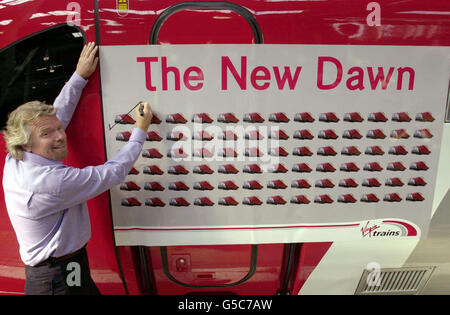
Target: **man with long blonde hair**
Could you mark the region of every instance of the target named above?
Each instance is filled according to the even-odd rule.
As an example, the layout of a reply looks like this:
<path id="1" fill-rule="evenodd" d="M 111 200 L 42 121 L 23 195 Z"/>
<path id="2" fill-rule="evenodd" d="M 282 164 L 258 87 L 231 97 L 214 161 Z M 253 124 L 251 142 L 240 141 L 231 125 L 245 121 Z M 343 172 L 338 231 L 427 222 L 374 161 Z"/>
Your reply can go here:
<path id="1" fill-rule="evenodd" d="M 34 101 L 23 104 L 10 113 L 4 135 L 8 152 L 4 166 L 3 185 L 5 200 L 9 216 L 19 242 L 21 258 L 25 264 L 26 277 L 25 294 L 100 294 L 99 290 L 91 278 L 87 254 L 85 247 L 92 234 L 86 201 L 122 182 L 140 154 L 152 116 L 149 105 L 145 102 L 142 116 L 137 108 L 136 125 L 128 142 L 117 155 L 102 165 L 85 167 L 81 169 L 64 165 L 62 161 L 68 154 L 65 130 L 69 123 L 88 79 L 96 69 L 98 62 L 96 55 L 98 48 L 93 42 L 83 47 L 75 72 L 63 88 L 52 106 L 38 101 Z M 79 271 L 79 279 L 67 279 L 72 271 Z"/>

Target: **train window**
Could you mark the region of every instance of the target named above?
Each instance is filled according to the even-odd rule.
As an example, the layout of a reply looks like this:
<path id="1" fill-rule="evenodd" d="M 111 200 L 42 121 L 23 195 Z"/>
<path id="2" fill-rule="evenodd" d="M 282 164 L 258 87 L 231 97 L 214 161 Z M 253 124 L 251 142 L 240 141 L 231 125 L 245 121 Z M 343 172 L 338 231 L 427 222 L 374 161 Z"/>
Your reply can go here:
<path id="1" fill-rule="evenodd" d="M 78 28 L 66 25 L 61 25 L 32 35 L 0 50 L 0 104 L 0 129 L 4 130 L 9 113 L 23 103 L 34 100 L 38 100 L 48 104 L 52 104 L 63 86 L 72 74 L 75 68 L 84 43 L 83 33 Z"/>

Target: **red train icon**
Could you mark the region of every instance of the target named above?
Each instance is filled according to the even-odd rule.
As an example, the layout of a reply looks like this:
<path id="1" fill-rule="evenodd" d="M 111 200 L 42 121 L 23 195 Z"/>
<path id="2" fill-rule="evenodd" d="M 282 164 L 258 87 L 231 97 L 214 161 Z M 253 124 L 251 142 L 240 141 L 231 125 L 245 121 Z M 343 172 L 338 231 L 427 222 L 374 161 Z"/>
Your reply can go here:
<path id="1" fill-rule="evenodd" d="M 353 195 L 351 194 L 341 194 L 343 195 L 339 195 L 337 201 L 343 203 L 355 203 L 357 201 Z"/>
<path id="2" fill-rule="evenodd" d="M 387 166 L 387 170 L 394 171 L 404 171 L 406 169 L 404 165 L 400 162 L 389 162 Z"/>
<path id="3" fill-rule="evenodd" d="M 316 166 L 316 171 L 323 172 L 334 172 L 336 170 L 332 164 L 327 162 L 325 163 L 321 163 Z"/>
<path id="4" fill-rule="evenodd" d="M 322 188 L 333 188 L 335 186 L 331 180 L 329 179 L 320 179 L 315 182 L 315 187 Z"/>
<path id="5" fill-rule="evenodd" d="M 322 147 L 318 148 L 317 153 L 318 155 L 327 156 L 335 156 L 337 153 L 332 146 L 324 146 L 326 147 Z"/>
<path id="6" fill-rule="evenodd" d="M 146 140 L 149 141 L 153 141 L 158 142 L 162 140 L 162 138 L 157 132 L 153 131 L 148 131 L 150 132 L 147 132 Z"/>
<path id="7" fill-rule="evenodd" d="M 121 141 L 128 141 L 131 135 L 131 132 L 127 131 L 123 131 L 125 132 L 120 132 L 116 134 L 116 140 Z"/>
<path id="8" fill-rule="evenodd" d="M 221 113 L 220 115 L 219 113 L 217 120 L 218 122 L 227 123 L 235 123 L 239 122 L 239 119 L 232 113 Z"/>
<path id="9" fill-rule="evenodd" d="M 239 171 L 235 168 L 233 164 L 227 164 L 219 166 L 218 171 L 219 173 L 228 174 L 237 174 Z"/>
<path id="10" fill-rule="evenodd" d="M 345 162 L 347 163 L 342 163 L 340 167 L 340 171 L 349 172 L 355 172 L 359 171 L 359 167 L 353 162 Z"/>
<path id="11" fill-rule="evenodd" d="M 145 200 L 145 204 L 146 206 L 157 207 L 164 207 L 165 205 L 165 204 L 161 199 L 156 197 L 151 197 L 153 198 L 146 198 Z"/>
<path id="12" fill-rule="evenodd" d="M 289 153 L 282 147 L 274 147 L 269 150 L 269 155 L 274 156 L 278 156 L 285 157 L 289 155 Z"/>
<path id="13" fill-rule="evenodd" d="M 381 185 L 377 178 L 367 178 L 363 180 L 362 185 L 366 187 L 380 187 Z"/>
<path id="14" fill-rule="evenodd" d="M 156 165 L 148 165 L 150 166 L 145 166 L 143 171 L 145 174 L 156 175 L 162 175 L 164 172 Z"/>
<path id="15" fill-rule="evenodd" d="M 271 130 L 270 135 L 269 133 L 269 138 L 272 139 L 285 140 L 289 139 L 289 137 L 284 130 L 279 129 L 277 130 Z"/>
<path id="16" fill-rule="evenodd" d="M 212 174 L 215 172 L 206 164 L 201 164 L 203 165 L 198 165 L 194 166 L 193 171 L 193 173 L 200 174 Z"/>
<path id="17" fill-rule="evenodd" d="M 215 204 L 207 197 L 199 197 L 194 199 L 194 205 L 201 206 L 212 206 Z"/>
<path id="18" fill-rule="evenodd" d="M 225 180 L 227 181 L 223 181 L 218 184 L 218 188 L 224 190 L 237 190 L 239 187 L 231 180 Z"/>
<path id="19" fill-rule="evenodd" d="M 158 151 L 158 150 L 154 148 L 149 148 L 151 149 L 144 149 L 142 155 L 143 157 L 150 158 L 155 159 L 153 158 L 160 159 L 164 156 Z"/>
<path id="20" fill-rule="evenodd" d="M 368 115 L 368 121 L 377 122 L 386 122 L 388 120 L 383 112 L 373 112 Z"/>
<path id="21" fill-rule="evenodd" d="M 391 138 L 400 139 L 405 139 L 409 138 L 409 135 L 405 129 L 397 129 L 392 131 L 391 132 L 390 136 Z"/>
<path id="22" fill-rule="evenodd" d="M 230 206 L 234 206 L 238 205 L 238 203 L 234 198 L 230 196 L 226 196 L 219 199 L 218 203 L 219 205 Z"/>
<path id="23" fill-rule="evenodd" d="M 371 146 L 366 148 L 365 153 L 365 154 L 370 155 L 384 155 L 384 152 L 381 147 L 376 145 L 377 146 Z"/>
<path id="24" fill-rule="evenodd" d="M 409 113 L 403 112 L 393 113 L 391 120 L 392 118 L 392 121 L 403 122 L 407 122 L 411 121 L 411 119 L 408 114 Z"/>
<path id="25" fill-rule="evenodd" d="M 278 205 L 282 205 L 286 204 L 286 201 L 284 200 L 282 196 L 278 195 L 274 196 L 272 196 L 268 197 L 266 203 L 269 204 Z"/>
<path id="26" fill-rule="evenodd" d="M 424 139 L 428 139 L 434 137 L 428 129 L 420 129 L 415 131 L 413 136 L 416 138 Z"/>
<path id="27" fill-rule="evenodd" d="M 284 173 L 288 172 L 288 169 L 281 163 L 276 163 L 278 164 L 273 164 L 268 167 L 268 172 L 273 173 Z M 294 166 L 293 169 L 294 171 Z"/>
<path id="28" fill-rule="evenodd" d="M 351 129 L 349 130 L 345 130 L 343 133 L 343 138 L 348 139 L 360 139 L 363 137 L 357 129 Z"/>
<path id="29" fill-rule="evenodd" d="M 296 130 L 294 133 L 293 137 L 296 139 L 306 140 L 310 140 L 314 138 L 314 137 L 309 130 L 305 129 L 301 129 L 303 130 Z"/>
<path id="30" fill-rule="evenodd" d="M 307 122 L 311 123 L 315 121 L 315 120 L 311 115 L 311 114 L 307 112 L 304 112 L 300 113 L 296 113 L 294 116 L 294 121 L 299 122 Z"/>
<path id="31" fill-rule="evenodd" d="M 214 187 L 207 181 L 198 181 L 200 182 L 195 182 L 193 186 L 193 189 L 197 190 L 201 190 L 203 191 L 207 190 L 209 191 L 214 189 Z"/>
<path id="32" fill-rule="evenodd" d="M 182 114 L 178 113 L 173 113 L 175 114 L 170 114 L 166 116 L 166 121 L 167 123 L 182 124 L 186 123 L 187 121 L 183 116 Z"/>
<path id="33" fill-rule="evenodd" d="M 302 147 L 295 147 L 293 150 L 293 155 L 300 156 L 312 156 L 313 154 L 308 147 L 304 146 L 300 146 Z"/>
<path id="34" fill-rule="evenodd" d="M 431 152 L 426 145 L 420 145 L 418 146 L 414 146 L 411 151 L 411 153 L 419 155 L 427 155 L 431 153 Z"/>
<path id="35" fill-rule="evenodd" d="M 205 130 L 201 130 L 197 131 L 193 134 L 192 139 L 196 140 L 209 141 L 213 139 L 213 137 L 210 133 Z"/>
<path id="36" fill-rule="evenodd" d="M 245 132 L 245 139 L 254 140 L 260 140 L 264 139 L 264 136 L 256 129 L 252 130 L 250 130 Z"/>
<path id="37" fill-rule="evenodd" d="M 416 121 L 429 122 L 433 122 L 435 120 L 431 113 L 429 112 L 424 112 L 416 114 L 415 119 Z"/>
<path id="38" fill-rule="evenodd" d="M 366 135 L 367 138 L 376 139 L 383 139 L 387 137 L 381 129 L 372 129 L 374 130 L 369 130 Z"/>
<path id="39" fill-rule="evenodd" d="M 182 207 L 187 207 L 191 204 L 182 197 L 175 197 L 170 199 L 169 203 L 171 206 Z"/>
<path id="40" fill-rule="evenodd" d="M 135 124 L 136 121 L 129 115 L 127 114 L 118 114 L 120 115 L 116 115 L 114 121 L 119 124 L 131 124 L 131 125 Z"/>
<path id="41" fill-rule="evenodd" d="M 238 136 L 231 130 L 223 130 L 219 135 L 219 139 L 224 140 L 237 140 L 238 138 Z"/>
<path id="42" fill-rule="evenodd" d="M 321 195 L 315 196 L 314 201 L 316 203 L 324 204 L 328 204 L 333 203 L 333 199 L 327 194 L 325 194 Z"/>
<path id="43" fill-rule="evenodd" d="M 183 134 L 183 132 L 175 130 L 171 130 L 173 131 L 167 133 L 166 139 L 168 140 L 175 141 L 186 140 L 187 138 L 187 136 Z"/>
<path id="44" fill-rule="evenodd" d="M 259 113 L 255 112 L 251 113 L 248 113 L 244 114 L 243 122 L 258 123 L 262 123 L 265 121 Z"/>
<path id="45" fill-rule="evenodd" d="M 180 148 L 171 148 L 167 153 L 167 157 L 176 158 L 184 158 L 188 157 L 188 154 L 185 152 L 184 152 L 183 148 L 179 147 Z"/>
<path id="46" fill-rule="evenodd" d="M 258 164 L 248 164 L 243 167 L 243 172 L 246 173 L 262 173 L 262 170 Z"/>
<path id="47" fill-rule="evenodd" d="M 427 184 L 425 180 L 421 177 L 416 177 L 409 179 L 408 184 L 408 185 L 413 186 L 425 186 Z"/>
<path id="48" fill-rule="evenodd" d="M 394 178 L 390 178 L 386 179 L 385 185 L 387 186 L 396 187 L 400 187 L 404 185 L 404 183 L 402 181 L 399 177 L 392 177 Z"/>
<path id="49" fill-rule="evenodd" d="M 358 185 L 354 179 L 350 178 L 345 178 L 347 179 L 341 179 L 338 184 L 339 187 L 346 187 L 351 188 L 358 187 Z"/>
<path id="50" fill-rule="evenodd" d="M 190 121 L 197 123 L 212 123 L 213 121 L 213 119 L 206 113 L 197 113 L 192 116 L 192 120 Z"/>
<path id="51" fill-rule="evenodd" d="M 246 205 L 262 205 L 263 202 L 257 197 L 255 196 L 250 196 L 248 197 L 244 197 L 243 200 L 243 204 Z"/>
<path id="52" fill-rule="evenodd" d="M 298 163 L 293 165 L 292 170 L 294 172 L 298 172 L 303 173 L 301 172 L 306 172 L 308 173 L 312 171 L 312 170 L 307 163 Z"/>
<path id="53" fill-rule="evenodd" d="M 351 112 L 349 113 L 345 113 L 343 119 L 344 121 L 351 122 L 362 122 L 364 120 L 361 115 L 357 112 Z"/>
<path id="54" fill-rule="evenodd" d="M 278 113 L 273 113 L 269 115 L 269 121 L 274 122 L 283 123 L 287 123 L 291 120 L 286 116 L 286 114 L 282 112 L 276 112 Z"/>
<path id="55" fill-rule="evenodd" d="M 272 180 L 268 181 L 267 186 L 267 188 L 274 189 L 286 189 L 287 187 L 287 186 L 282 180 L 276 179 L 277 180 Z"/>
<path id="56" fill-rule="evenodd" d="M 259 190 L 263 188 L 263 186 L 256 180 L 249 180 L 244 182 L 243 187 L 244 189 L 255 190 Z"/>
<path id="57" fill-rule="evenodd" d="M 424 199 L 424 197 L 419 192 L 415 192 L 413 193 L 409 193 L 406 198 L 406 200 L 411 201 L 423 201 Z"/>
<path id="58" fill-rule="evenodd" d="M 311 186 L 307 180 L 303 179 L 292 180 L 291 187 L 294 188 L 303 188 L 307 189 L 311 187 Z"/>
<path id="59" fill-rule="evenodd" d="M 338 137 L 338 136 L 333 129 L 327 129 L 325 130 L 320 130 L 318 134 L 318 138 L 323 139 L 337 139 Z"/>
<path id="60" fill-rule="evenodd" d="M 128 175 L 138 175 L 139 173 L 139 172 L 136 168 L 132 167 L 129 172 Z"/>
<path id="61" fill-rule="evenodd" d="M 132 197 L 128 198 L 125 198 L 121 199 L 121 205 L 123 206 L 130 207 L 141 206 L 141 204 L 136 198 Z"/>
<path id="62" fill-rule="evenodd" d="M 382 171 L 383 168 L 382 168 L 378 162 L 369 162 L 364 165 L 363 170 L 368 171 Z"/>
<path id="63" fill-rule="evenodd" d="M 389 154 L 396 155 L 406 155 L 408 153 L 406 149 L 402 145 L 398 145 L 396 146 L 390 147 L 389 151 Z"/>
<path id="64" fill-rule="evenodd" d="M 376 194 L 372 193 L 370 193 L 362 195 L 360 201 L 370 203 L 374 203 L 379 202 L 379 199 Z"/>
<path id="65" fill-rule="evenodd" d="M 339 119 L 336 115 L 335 113 L 331 112 L 326 112 L 328 113 L 323 113 L 319 114 L 319 121 L 326 122 L 333 122 L 335 123 L 339 121 Z"/>
<path id="66" fill-rule="evenodd" d="M 169 174 L 178 175 L 185 175 L 189 173 L 189 172 L 184 166 L 180 165 L 172 165 L 174 166 L 169 166 L 168 171 Z"/>
<path id="67" fill-rule="evenodd" d="M 361 154 L 361 153 L 357 147 L 355 146 L 349 146 L 342 148 L 341 153 L 343 155 L 353 156 L 357 156 Z"/>
<path id="68" fill-rule="evenodd" d="M 428 170 L 428 167 L 424 161 L 417 161 L 419 162 L 414 162 L 410 164 L 410 168 L 411 170 L 422 171 Z"/>
<path id="69" fill-rule="evenodd" d="M 132 181 L 128 181 L 123 183 L 120 186 L 120 190 L 131 191 L 138 191 L 142 188 L 136 184 L 136 183 Z"/>
<path id="70" fill-rule="evenodd" d="M 310 202 L 310 200 L 304 195 L 298 195 L 291 197 L 290 202 L 290 203 L 297 204 L 309 204 Z"/>
<path id="71" fill-rule="evenodd" d="M 250 157 L 261 157 L 265 154 L 264 153 L 256 147 L 253 147 L 249 148 L 245 148 L 244 155 Z"/>
<path id="72" fill-rule="evenodd" d="M 403 199 L 396 193 L 389 193 L 384 196 L 383 200 L 389 202 L 399 202 Z"/>
<path id="73" fill-rule="evenodd" d="M 165 189 L 160 183 L 156 181 L 151 181 L 153 182 L 147 182 L 144 184 L 144 188 L 145 190 L 154 191 L 164 191 Z"/>
<path id="74" fill-rule="evenodd" d="M 168 186 L 169 190 L 180 191 L 188 191 L 189 189 L 189 187 L 182 181 L 177 181 L 175 182 L 170 182 Z"/>

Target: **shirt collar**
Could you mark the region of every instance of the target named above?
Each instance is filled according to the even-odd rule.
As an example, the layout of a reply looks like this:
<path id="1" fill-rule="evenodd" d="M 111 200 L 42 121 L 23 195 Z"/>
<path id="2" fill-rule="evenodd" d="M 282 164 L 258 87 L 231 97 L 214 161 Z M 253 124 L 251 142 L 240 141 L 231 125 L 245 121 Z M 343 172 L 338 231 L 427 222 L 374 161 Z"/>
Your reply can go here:
<path id="1" fill-rule="evenodd" d="M 24 151 L 23 160 L 25 162 L 30 162 L 35 164 L 44 165 L 63 165 L 63 162 L 46 158 L 40 155 Z"/>

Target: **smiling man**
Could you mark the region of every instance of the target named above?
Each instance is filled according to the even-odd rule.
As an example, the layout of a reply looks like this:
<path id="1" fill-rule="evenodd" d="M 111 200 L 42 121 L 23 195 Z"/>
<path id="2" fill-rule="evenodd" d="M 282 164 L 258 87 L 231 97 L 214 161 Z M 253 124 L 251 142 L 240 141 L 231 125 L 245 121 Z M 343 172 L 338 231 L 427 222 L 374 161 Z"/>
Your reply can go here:
<path id="1" fill-rule="evenodd" d="M 100 194 L 123 181 L 141 152 L 152 116 L 148 103 L 144 103 L 143 115 L 136 109 L 136 125 L 127 143 L 117 155 L 102 165 L 85 167 L 81 169 L 64 165 L 62 161 L 68 154 L 65 130 L 71 119 L 88 79 L 96 69 L 98 63 L 97 48 L 94 43 L 88 43 L 82 50 L 75 72 L 66 84 L 52 106 L 36 101 L 25 103 L 10 113 L 4 135 L 8 152 L 4 166 L 3 187 L 8 213 L 19 243 L 21 258 L 26 266 L 25 294 L 99 294 L 100 292 L 91 278 L 87 254 L 85 247 L 91 236 L 91 228 L 86 201 Z"/>

